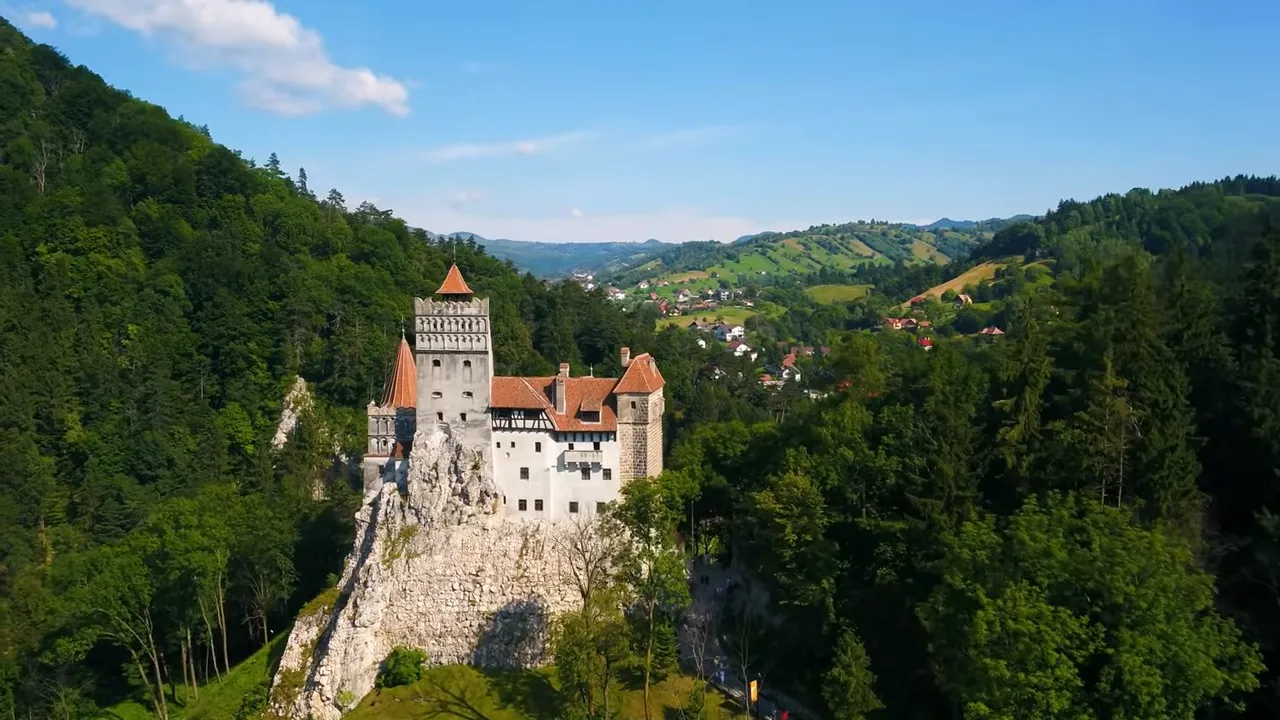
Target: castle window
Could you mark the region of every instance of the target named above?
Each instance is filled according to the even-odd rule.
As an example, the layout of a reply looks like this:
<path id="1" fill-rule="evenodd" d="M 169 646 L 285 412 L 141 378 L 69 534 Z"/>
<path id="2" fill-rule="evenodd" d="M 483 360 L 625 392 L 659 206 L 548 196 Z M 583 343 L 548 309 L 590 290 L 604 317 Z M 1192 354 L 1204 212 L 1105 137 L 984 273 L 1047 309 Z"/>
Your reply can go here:
<path id="1" fill-rule="evenodd" d="M 443 422 L 444 418 L 442 412 L 438 412 L 436 413 L 437 419 L 438 421 Z"/>
<path id="2" fill-rule="evenodd" d="M 464 360 L 463 364 L 464 368 L 471 368 L 472 364 L 470 360 Z"/>
<path id="3" fill-rule="evenodd" d="M 601 448 L 601 443 L 599 442 L 594 442 L 593 445 L 593 450 L 599 451 Z"/>
<path id="4" fill-rule="evenodd" d="M 541 512 L 543 509 L 543 499 L 535 499 L 535 511 Z"/>
<path id="5" fill-rule="evenodd" d="M 574 450 L 574 444 L 573 442 L 569 442 L 568 445 L 568 450 Z"/>
<path id="6" fill-rule="evenodd" d="M 500 449 L 501 447 L 501 443 L 499 440 L 496 444 L 496 449 Z"/>
<path id="7" fill-rule="evenodd" d="M 596 411 L 581 411 L 581 416 L 584 423 L 600 423 L 600 413 Z"/>
<path id="8" fill-rule="evenodd" d="M 630 406 L 632 410 L 637 408 L 637 402 L 633 400 L 633 401 L 630 402 Z"/>
<path id="9" fill-rule="evenodd" d="M 511 448 L 515 448 L 515 443 L 516 442 L 512 441 L 508 444 Z"/>
<path id="10" fill-rule="evenodd" d="M 612 471 L 608 467 L 603 470 L 603 479 L 607 481 L 612 479 Z"/>
<path id="11" fill-rule="evenodd" d="M 527 510 L 527 499 L 518 499 L 518 510 L 522 512 Z"/>
<path id="12" fill-rule="evenodd" d="M 590 480 L 591 471 L 589 466 L 581 468 L 581 480 Z"/>
<path id="13" fill-rule="evenodd" d="M 575 501 L 571 501 L 569 504 L 569 513 L 575 514 L 579 512 L 579 503 Z"/>
<path id="14" fill-rule="evenodd" d="M 529 467 L 520 467 L 520 479 L 525 480 L 529 479 Z"/>
<path id="15" fill-rule="evenodd" d="M 540 442 L 535 442 L 535 452 L 541 453 L 542 449 L 542 443 Z"/>
<path id="16" fill-rule="evenodd" d="M 603 514 L 606 509 L 606 503 L 602 502 L 596 502 L 596 514 Z"/>
<path id="17" fill-rule="evenodd" d="M 463 391 L 462 395 L 464 399 L 472 399 L 474 394 L 470 391 Z"/>
<path id="18" fill-rule="evenodd" d="M 469 360 L 464 360 L 463 365 L 463 382 L 472 382 L 472 362 Z"/>
<path id="19" fill-rule="evenodd" d="M 432 367 L 437 368 L 441 367 L 441 361 L 438 359 L 433 359 L 432 362 Z M 633 405 L 634 407 L 634 402 Z"/>
<path id="20" fill-rule="evenodd" d="M 435 399 L 441 399 L 442 397 L 442 392 L 440 391 L 433 391 L 432 394 L 432 398 Z"/>
<path id="21" fill-rule="evenodd" d="M 460 416 L 460 421 L 462 422 L 466 422 L 467 420 L 467 414 L 465 413 L 461 413 Z"/>

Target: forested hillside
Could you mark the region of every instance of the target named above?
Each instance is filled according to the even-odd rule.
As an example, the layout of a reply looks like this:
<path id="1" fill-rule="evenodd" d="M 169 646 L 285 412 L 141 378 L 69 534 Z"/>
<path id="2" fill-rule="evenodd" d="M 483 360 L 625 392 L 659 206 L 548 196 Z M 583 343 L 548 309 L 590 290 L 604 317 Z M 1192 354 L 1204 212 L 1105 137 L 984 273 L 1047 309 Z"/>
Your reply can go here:
<path id="1" fill-rule="evenodd" d="M 358 457 L 365 444 L 362 406 L 379 394 L 394 346 L 412 314 L 412 297 L 432 294 L 455 256 L 472 287 L 491 298 L 497 372 L 542 373 L 567 360 L 577 373 L 616 371 L 619 345 L 653 351 L 652 318 L 623 315 L 573 284 L 548 287 L 462 242 L 437 243 L 376 206 L 346 207 L 338 190 L 316 193 L 301 170 L 286 174 L 274 157 L 260 167 L 212 141 L 209 132 L 106 85 L 99 77 L 0 24 L 0 718 L 94 717 L 93 706 L 128 694 L 159 701 L 158 687 L 214 678 L 287 625 L 297 607 L 324 588 L 350 548 L 350 525 L 358 499 L 338 457 Z M 283 398 L 297 375 L 307 379 L 316 398 L 283 453 L 271 448 Z"/>
<path id="2" fill-rule="evenodd" d="M 1042 219 L 1003 230 L 971 260 L 1002 259 L 1009 267 L 973 291 L 984 308 L 928 302 L 910 312 L 935 318 L 928 350 L 910 333 L 827 330 L 835 348 L 824 372 L 842 390 L 776 424 L 704 423 L 674 447 L 665 482 L 692 504 L 697 536 L 710 547 L 725 547 L 769 591 L 767 610 L 741 592 L 730 635 L 741 639 L 740 662 L 850 718 L 884 704 L 886 717 L 1157 718 L 1221 717 L 1231 707 L 1260 718 L 1280 715 L 1280 605 L 1276 601 L 1280 580 L 1280 481 L 1280 180 L 1242 177 L 1155 193 L 1145 191 L 1064 204 Z M 975 314 L 1007 331 L 1003 336 L 976 336 Z M 869 300 L 849 303 L 849 324 Z"/>

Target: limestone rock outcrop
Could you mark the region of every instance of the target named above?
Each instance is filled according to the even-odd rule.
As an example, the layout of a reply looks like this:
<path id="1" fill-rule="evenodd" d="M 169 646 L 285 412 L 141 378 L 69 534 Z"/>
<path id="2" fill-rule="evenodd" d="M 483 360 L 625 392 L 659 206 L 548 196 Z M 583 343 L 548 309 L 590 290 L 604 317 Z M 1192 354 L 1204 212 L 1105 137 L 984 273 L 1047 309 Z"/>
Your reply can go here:
<path id="1" fill-rule="evenodd" d="M 272 686 L 276 707 L 295 716 L 328 720 L 340 717 L 339 699 L 361 698 L 372 689 L 381 664 L 395 645 L 425 649 L 431 664 L 467 663 L 495 667 L 529 667 L 545 664 L 550 619 L 557 613 L 577 606 L 579 601 L 562 548 L 562 536 L 573 529 L 540 522 L 513 522 L 500 517 L 500 499 L 480 453 L 455 441 L 446 430 L 433 425 L 415 433 L 410 459 L 410 470 L 402 486 L 391 482 L 370 490 L 357 515 L 355 546 L 334 593 L 297 618 Z"/>

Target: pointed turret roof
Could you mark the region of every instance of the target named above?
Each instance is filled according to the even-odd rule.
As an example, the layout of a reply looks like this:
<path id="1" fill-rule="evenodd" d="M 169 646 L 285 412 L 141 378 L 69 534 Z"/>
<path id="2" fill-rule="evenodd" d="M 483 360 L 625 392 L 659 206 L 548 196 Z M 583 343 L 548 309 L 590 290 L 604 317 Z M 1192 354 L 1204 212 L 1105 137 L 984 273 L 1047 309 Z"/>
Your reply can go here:
<path id="1" fill-rule="evenodd" d="M 411 349 L 403 335 L 394 365 L 386 384 L 383 397 L 380 405 L 384 407 L 403 408 L 415 408 L 417 396 L 416 379 L 416 367 Z"/>
<path id="2" fill-rule="evenodd" d="M 466 283 L 455 262 L 450 268 L 441 286 L 436 292 L 443 295 L 459 295 L 464 294 L 471 295 L 472 291 Z"/>

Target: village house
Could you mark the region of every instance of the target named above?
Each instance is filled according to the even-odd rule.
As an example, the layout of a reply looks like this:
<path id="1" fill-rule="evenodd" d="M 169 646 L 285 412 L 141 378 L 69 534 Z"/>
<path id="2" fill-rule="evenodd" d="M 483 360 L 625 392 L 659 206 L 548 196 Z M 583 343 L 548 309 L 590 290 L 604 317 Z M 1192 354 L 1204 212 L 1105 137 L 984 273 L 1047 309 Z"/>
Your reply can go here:
<path id="1" fill-rule="evenodd" d="M 995 326 L 989 326 L 979 331 L 977 335 L 986 336 L 999 336 L 1006 334 L 1001 329 Z"/>
<path id="2" fill-rule="evenodd" d="M 745 328 L 741 325 L 730 325 L 725 323 L 721 323 L 715 326 L 714 332 L 717 339 L 723 342 L 727 342 L 736 339 L 741 339 L 745 337 Z"/>
<path id="3" fill-rule="evenodd" d="M 954 303 L 955 309 L 959 310 L 960 309 L 967 305 L 972 305 L 973 303 L 971 296 L 964 294 L 960 294 L 955 299 Z"/>
<path id="4" fill-rule="evenodd" d="M 740 340 L 733 340 L 726 345 L 730 351 L 737 357 L 748 356 L 750 360 L 754 362 L 759 354 L 754 351 L 744 342 Z"/>

